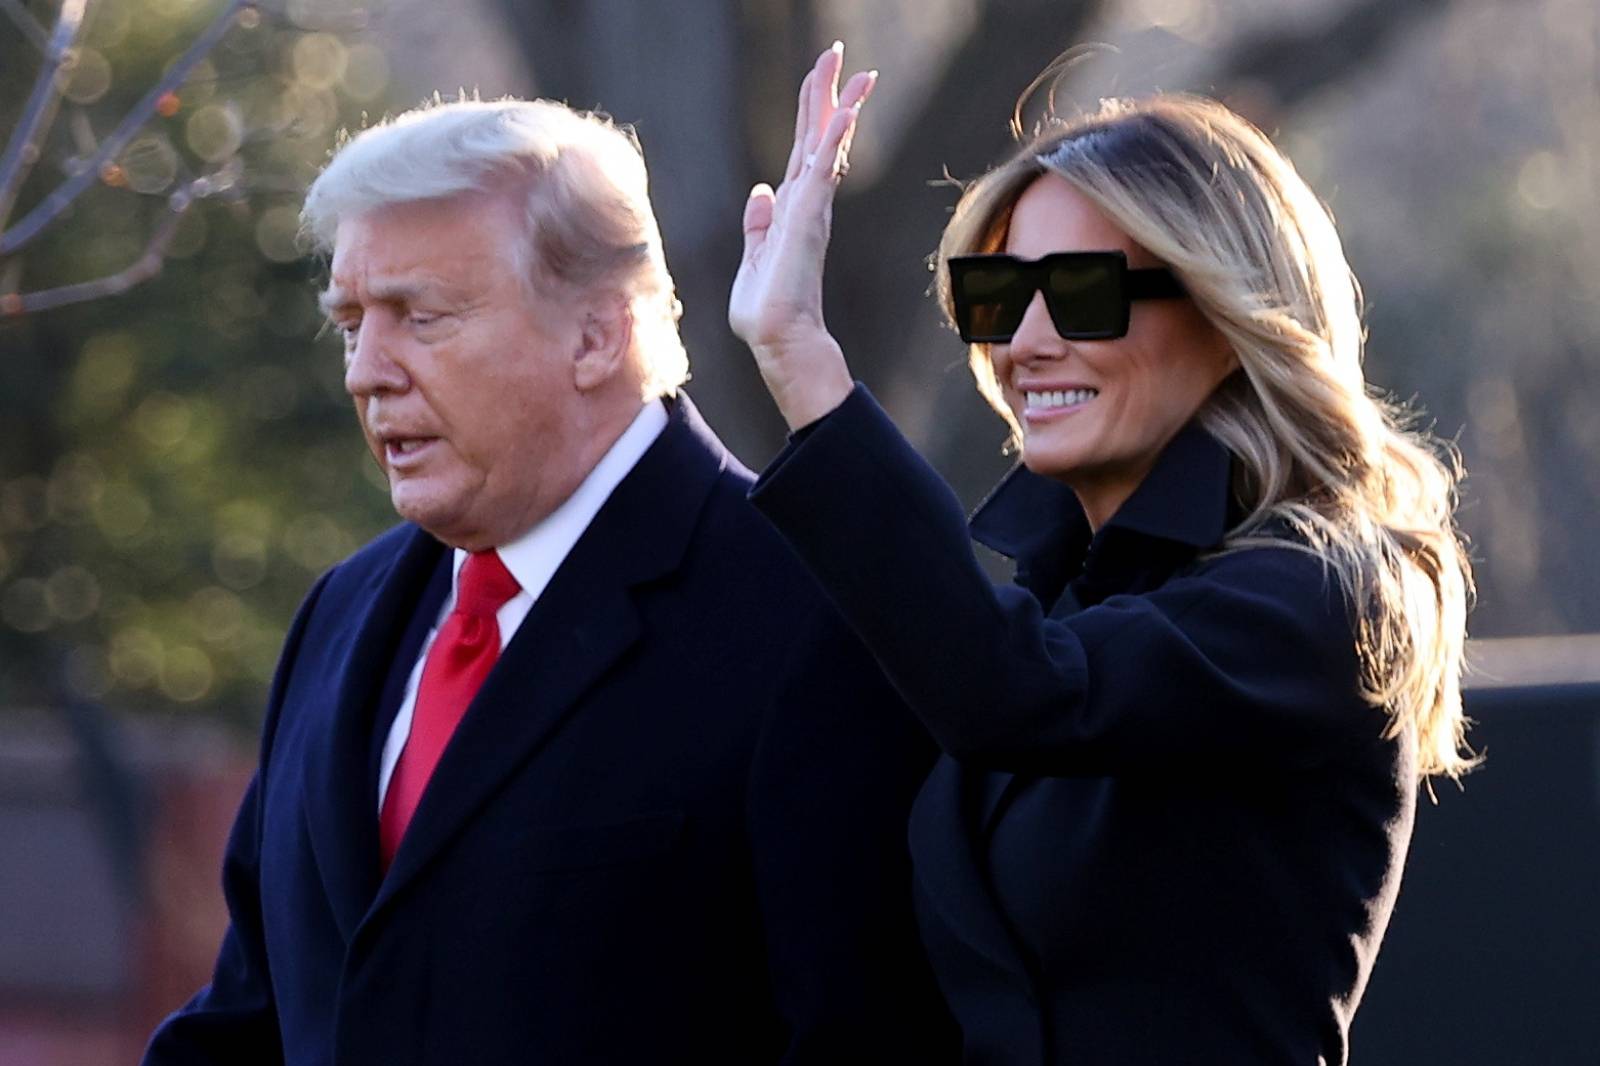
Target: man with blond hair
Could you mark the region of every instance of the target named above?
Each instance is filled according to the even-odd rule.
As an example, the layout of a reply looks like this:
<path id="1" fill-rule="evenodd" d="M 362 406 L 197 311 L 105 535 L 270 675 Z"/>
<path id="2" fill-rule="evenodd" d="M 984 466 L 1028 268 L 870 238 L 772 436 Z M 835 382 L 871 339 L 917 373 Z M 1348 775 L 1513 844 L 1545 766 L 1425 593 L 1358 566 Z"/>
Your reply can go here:
<path id="1" fill-rule="evenodd" d="M 323 306 L 344 341 L 346 387 L 402 522 L 321 577 L 291 625 L 266 712 L 259 770 L 244 799 L 223 866 L 230 921 L 212 982 L 155 1032 L 146 1063 L 426 1064 L 932 1062 L 956 1053 L 910 920 L 905 816 L 933 752 L 871 660 L 745 498 L 751 476 L 713 436 L 680 388 L 687 374 L 676 303 L 635 142 L 607 121 L 545 101 L 432 105 L 366 131 L 343 146 L 307 194 L 305 232 L 333 260 Z"/>

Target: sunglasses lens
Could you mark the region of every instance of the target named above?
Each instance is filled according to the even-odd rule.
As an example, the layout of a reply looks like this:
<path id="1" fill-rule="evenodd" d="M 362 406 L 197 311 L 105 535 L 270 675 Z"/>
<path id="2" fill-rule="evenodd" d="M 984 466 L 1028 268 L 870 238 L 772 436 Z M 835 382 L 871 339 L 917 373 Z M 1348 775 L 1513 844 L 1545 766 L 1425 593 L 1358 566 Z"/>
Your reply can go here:
<path id="1" fill-rule="evenodd" d="M 951 258 L 950 265 L 957 325 L 964 340 L 975 343 L 1010 343 L 1036 292 L 1041 292 L 1057 335 L 1067 339 L 1109 339 L 1127 334 L 1131 299 L 1171 295 L 1176 282 L 1154 289 L 1148 276 L 1137 293 L 1130 285 L 1125 256 L 1119 251 L 1056 252 L 1034 261 L 1021 260 L 1008 255 L 980 255 Z M 1160 272 L 1146 271 L 1135 274 L 1148 275 Z"/>
<path id="2" fill-rule="evenodd" d="M 957 279 L 963 298 L 965 321 L 958 324 L 964 337 L 974 341 L 1007 340 L 1014 333 L 1025 312 L 1033 290 L 1023 272 L 1007 262 L 971 266 L 962 272 Z"/>
<path id="3" fill-rule="evenodd" d="M 1045 283 L 1046 302 L 1057 331 L 1064 337 L 1090 338 L 1117 334 L 1123 326 L 1124 307 L 1119 274 L 1111 261 L 1096 259 L 1062 263 L 1051 267 L 1047 272 Z"/>

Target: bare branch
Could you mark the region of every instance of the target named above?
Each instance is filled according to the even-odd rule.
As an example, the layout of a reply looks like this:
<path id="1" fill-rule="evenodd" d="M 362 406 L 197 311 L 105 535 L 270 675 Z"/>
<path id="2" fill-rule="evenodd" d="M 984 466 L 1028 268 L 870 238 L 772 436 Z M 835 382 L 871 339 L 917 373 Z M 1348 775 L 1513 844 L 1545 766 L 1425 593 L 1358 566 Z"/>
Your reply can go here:
<path id="1" fill-rule="evenodd" d="M 226 7 L 138 103 L 134 105 L 83 168 L 68 178 L 11 229 L 0 233 L 0 255 L 11 255 L 30 242 L 100 175 L 104 167 L 112 161 L 154 115 L 161 97 L 181 85 L 194 67 L 213 49 L 233 23 L 241 10 L 252 5 L 249 0 L 230 0 Z M 67 0 L 81 4 L 85 0 Z"/>
<path id="2" fill-rule="evenodd" d="M 46 53 L 49 46 L 49 37 L 43 27 L 22 4 L 20 0 L 0 0 L 0 10 L 4 11 L 40 53 Z"/>
<path id="3" fill-rule="evenodd" d="M 64 0 L 55 29 L 47 45 L 46 54 L 33 88 L 4 154 L 0 159 L 0 231 L 4 228 L 22 186 L 40 155 L 40 144 L 48 130 L 61 100 L 59 79 L 72 54 L 73 46 L 82 27 L 87 0 Z"/>
<path id="4" fill-rule="evenodd" d="M 131 265 L 116 273 L 89 281 L 27 293 L 0 293 L 0 318 L 40 311 L 121 293 L 155 276 L 161 271 L 166 253 L 181 218 L 200 197 L 199 191 L 206 188 L 207 178 L 199 178 L 169 196 L 169 212 L 155 230 L 141 255 Z"/>

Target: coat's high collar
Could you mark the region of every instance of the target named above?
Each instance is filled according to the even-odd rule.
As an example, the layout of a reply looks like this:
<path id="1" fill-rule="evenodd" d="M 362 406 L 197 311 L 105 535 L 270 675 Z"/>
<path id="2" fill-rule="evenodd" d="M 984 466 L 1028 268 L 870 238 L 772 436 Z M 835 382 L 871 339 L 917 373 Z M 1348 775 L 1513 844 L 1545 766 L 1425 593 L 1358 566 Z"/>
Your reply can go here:
<path id="1" fill-rule="evenodd" d="M 1222 444 L 1193 422 L 1170 440 L 1145 478 L 1101 530 L 1093 532 L 1073 491 L 1061 482 L 1033 473 L 1019 463 L 984 501 L 971 519 L 972 538 L 1016 562 L 1019 580 L 1055 594 L 1075 574 L 1087 555 L 1099 555 L 1102 544 L 1122 540 L 1121 533 L 1131 533 L 1197 551 L 1220 544 L 1230 522 L 1231 456 Z"/>

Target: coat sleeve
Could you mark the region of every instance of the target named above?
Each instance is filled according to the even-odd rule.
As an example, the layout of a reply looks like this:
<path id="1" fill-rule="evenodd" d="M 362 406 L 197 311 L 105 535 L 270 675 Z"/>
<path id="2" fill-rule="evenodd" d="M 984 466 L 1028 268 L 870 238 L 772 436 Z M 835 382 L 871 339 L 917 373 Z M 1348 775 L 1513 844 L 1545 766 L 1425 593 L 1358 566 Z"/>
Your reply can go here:
<path id="1" fill-rule="evenodd" d="M 842 620 L 813 593 L 817 606 L 795 635 L 751 766 L 746 815 L 774 1003 L 788 1027 L 788 1043 L 779 1061 L 787 1065 L 905 1062 L 952 1065 L 960 1061 L 960 1037 L 936 987 L 916 929 L 911 903 L 911 877 L 906 828 L 911 801 L 934 761 L 935 747 Z"/>
<path id="2" fill-rule="evenodd" d="M 1046 774 L 1098 774 L 1222 763 L 1312 765 L 1351 745 L 1377 742 L 1386 718 L 1362 700 L 1352 624 L 1337 584 L 1316 556 L 1291 546 L 1244 550 L 1216 557 L 1147 594 L 1114 596 L 1065 618 L 1049 618 L 1030 592 L 990 582 L 975 558 L 959 501 L 860 386 L 842 406 L 808 429 L 767 468 L 751 497 L 790 542 L 946 753 L 989 769 Z"/>
<path id="3" fill-rule="evenodd" d="M 161 1023 L 150 1040 L 143 1059 L 145 1066 L 207 1066 L 218 1063 L 282 1064 L 283 1055 L 261 917 L 259 878 L 262 789 L 282 700 L 310 613 L 327 580 L 326 574 L 309 593 L 291 625 L 272 686 L 263 729 L 260 764 L 239 808 L 223 859 L 222 886 L 229 919 L 210 983 Z"/>

